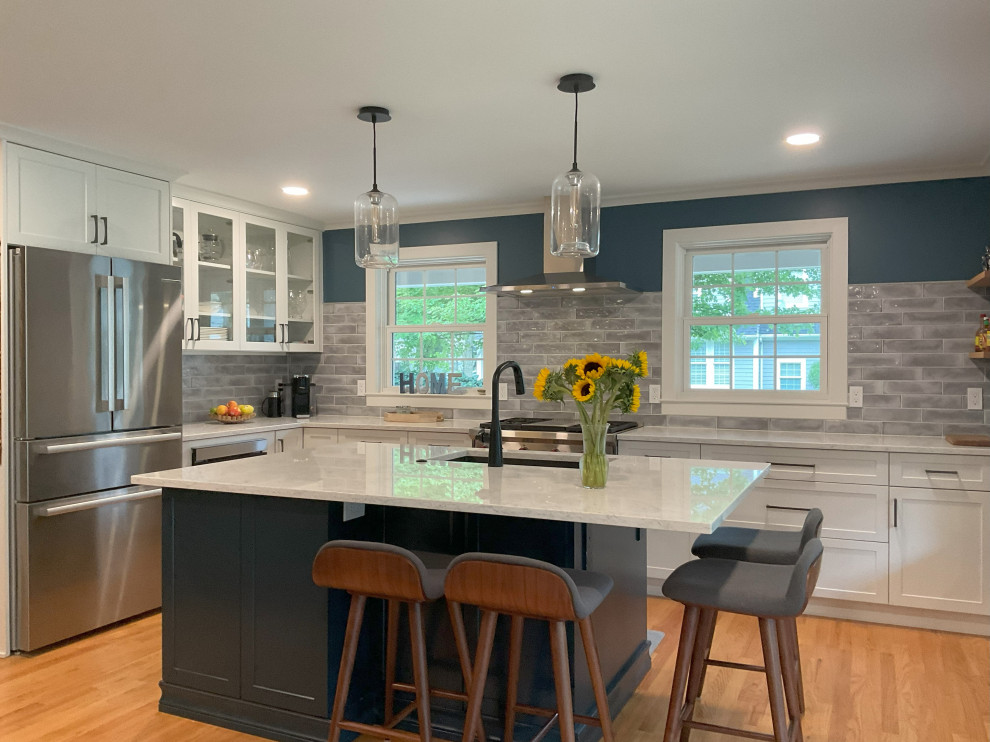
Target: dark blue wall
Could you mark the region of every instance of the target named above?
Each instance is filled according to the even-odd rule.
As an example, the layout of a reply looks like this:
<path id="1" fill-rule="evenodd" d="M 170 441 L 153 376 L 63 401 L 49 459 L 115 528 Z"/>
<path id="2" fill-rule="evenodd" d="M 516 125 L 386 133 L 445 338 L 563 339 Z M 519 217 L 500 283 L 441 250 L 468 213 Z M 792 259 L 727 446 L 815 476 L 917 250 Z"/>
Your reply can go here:
<path id="1" fill-rule="evenodd" d="M 599 275 L 626 281 L 631 286 L 650 291 L 661 290 L 662 232 L 666 229 L 846 216 L 849 220 L 849 283 L 955 280 L 968 278 L 978 272 L 980 255 L 990 236 L 990 177 L 983 177 L 694 200 L 603 208 L 601 224 L 601 252 L 593 267 Z M 491 241 L 499 242 L 499 282 L 505 282 L 542 271 L 543 214 L 401 225 L 401 246 L 410 246 Z M 362 301 L 364 297 L 364 274 L 353 262 L 353 230 L 331 230 L 324 233 L 325 301 Z"/>

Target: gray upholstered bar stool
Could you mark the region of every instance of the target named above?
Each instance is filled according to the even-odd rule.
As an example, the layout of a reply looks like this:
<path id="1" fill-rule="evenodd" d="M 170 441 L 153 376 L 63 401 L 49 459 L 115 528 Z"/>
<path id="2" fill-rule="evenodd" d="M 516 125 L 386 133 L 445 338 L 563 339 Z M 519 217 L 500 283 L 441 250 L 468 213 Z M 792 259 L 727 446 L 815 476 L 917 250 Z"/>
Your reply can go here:
<path id="1" fill-rule="evenodd" d="M 507 696 L 503 742 L 512 742 L 517 712 L 550 718 L 536 739 L 539 740 L 558 718 L 562 742 L 575 742 L 575 721 L 601 727 L 605 742 L 614 741 L 606 691 L 590 617 L 611 590 L 613 582 L 609 576 L 594 572 L 565 569 L 535 559 L 487 553 L 467 553 L 455 558 L 448 569 L 445 591 L 469 695 L 467 715 L 462 742 L 470 742 L 481 721 L 481 709 L 498 616 L 503 613 L 511 618 Z M 516 703 L 524 624 L 527 618 L 548 621 L 557 705 L 557 709 L 544 709 Z M 566 640 L 566 621 L 576 621 L 581 634 L 598 711 L 598 718 L 574 714 Z M 473 672 L 471 670 L 461 604 L 478 606 L 481 610 L 481 626 Z"/>
<path id="2" fill-rule="evenodd" d="M 805 546 L 810 540 L 820 537 L 823 521 L 822 510 L 815 508 L 809 508 L 800 531 L 785 531 L 723 526 L 718 528 L 711 534 L 700 535 L 695 541 L 691 550 L 693 555 L 702 558 L 719 558 L 749 562 L 790 565 L 796 563 Z M 779 641 L 791 644 L 796 667 L 796 683 L 799 708 L 803 714 L 805 707 L 804 693 L 796 619 L 781 620 L 779 627 Z M 709 624 L 704 626 L 698 640 L 704 648 L 705 658 L 701 681 L 704 682 L 715 628 L 714 617 Z"/>
<path id="3" fill-rule="evenodd" d="M 317 554 L 312 569 L 313 580 L 318 585 L 350 592 L 351 599 L 333 708 L 330 720 L 329 742 L 338 742 L 342 729 L 370 735 L 383 739 L 427 742 L 431 741 L 430 696 L 422 605 L 442 597 L 446 569 L 429 569 L 415 553 L 397 546 L 373 542 L 338 540 L 326 543 Z M 366 603 L 369 597 L 384 599 L 388 605 L 385 694 L 385 720 L 383 725 L 373 725 L 343 719 Z M 394 682 L 398 639 L 399 610 L 403 603 L 408 609 L 414 680 L 413 686 Z M 414 691 L 415 701 L 397 714 L 394 710 L 394 690 Z M 407 717 L 415 708 L 418 713 L 419 734 L 398 730 L 393 727 Z M 467 701 L 467 694 L 448 691 L 432 691 L 432 694 Z"/>
<path id="4" fill-rule="evenodd" d="M 798 700 L 796 666 L 790 641 L 779 641 L 778 634 L 782 623 L 803 613 L 817 581 L 823 549 L 821 541 L 816 538 L 808 541 L 795 565 L 765 564 L 715 558 L 694 560 L 678 567 L 663 584 L 664 595 L 685 605 L 681 630 L 664 738 L 664 742 L 686 742 L 693 728 L 779 742 L 802 741 L 801 710 Z M 764 671 L 767 680 L 773 729 L 772 735 L 695 721 L 693 716 L 703 680 L 703 670 L 706 663 L 733 668 Z M 713 622 L 718 610 L 758 617 L 764 660 L 763 667 L 736 663 L 706 660 L 704 643 L 698 640 L 708 622 Z"/>

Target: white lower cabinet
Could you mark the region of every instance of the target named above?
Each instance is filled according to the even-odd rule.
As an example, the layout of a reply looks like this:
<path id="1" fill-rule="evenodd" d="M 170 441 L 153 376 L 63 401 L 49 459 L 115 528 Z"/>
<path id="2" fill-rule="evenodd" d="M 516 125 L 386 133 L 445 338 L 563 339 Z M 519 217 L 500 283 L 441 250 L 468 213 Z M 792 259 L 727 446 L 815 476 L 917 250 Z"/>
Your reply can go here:
<path id="1" fill-rule="evenodd" d="M 647 577 L 659 580 L 665 580 L 676 567 L 694 558 L 690 550 L 696 535 L 688 533 L 650 529 L 647 533 Z"/>
<path id="2" fill-rule="evenodd" d="M 969 490 L 891 487 L 892 506 L 890 534 L 890 604 L 895 605 L 986 615 L 990 614 L 990 492 Z"/>
<path id="3" fill-rule="evenodd" d="M 384 430 L 378 429 L 349 429 L 343 428 L 338 431 L 338 442 L 394 443 L 402 444 L 407 442 L 407 433 L 404 431 Z"/>
<path id="4" fill-rule="evenodd" d="M 856 541 L 845 539 L 822 538 L 824 549 L 821 569 L 814 597 L 884 604 L 888 603 L 888 544 L 868 541 Z"/>
<path id="5" fill-rule="evenodd" d="M 725 521 L 726 525 L 756 528 L 776 527 L 797 529 L 802 525 L 809 509 L 818 507 L 823 513 L 822 538 L 883 542 L 887 540 L 887 509 L 888 488 L 883 486 L 844 484 L 812 481 L 804 482 L 765 479 L 756 485 Z"/>
<path id="6" fill-rule="evenodd" d="M 303 448 L 308 449 L 320 448 L 321 446 L 338 442 L 338 431 L 335 429 L 321 428 L 305 428 L 303 431 Z"/>
<path id="7" fill-rule="evenodd" d="M 275 431 L 275 452 L 282 452 L 290 450 L 299 450 L 303 448 L 303 428 L 293 428 L 289 429 Z"/>
<path id="8" fill-rule="evenodd" d="M 470 448 L 472 444 L 472 439 L 470 435 L 466 433 L 422 431 L 413 431 L 408 433 L 408 443 L 413 445 L 430 446 L 445 446 Z"/>

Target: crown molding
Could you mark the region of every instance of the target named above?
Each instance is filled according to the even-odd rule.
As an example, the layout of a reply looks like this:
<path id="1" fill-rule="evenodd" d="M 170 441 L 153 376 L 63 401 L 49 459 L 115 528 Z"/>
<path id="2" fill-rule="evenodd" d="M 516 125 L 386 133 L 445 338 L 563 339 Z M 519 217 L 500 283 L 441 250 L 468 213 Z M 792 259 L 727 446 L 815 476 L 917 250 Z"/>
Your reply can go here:
<path id="1" fill-rule="evenodd" d="M 277 208 L 201 189 L 178 183 L 172 183 L 171 194 L 174 197 L 226 209 L 252 214 L 252 215 L 286 223 L 297 226 L 322 231 L 326 229 L 320 220 L 315 219 Z"/>
<path id="2" fill-rule="evenodd" d="M 742 182 L 714 187 L 700 187 L 696 189 L 674 189 L 633 194 L 625 194 L 603 199 L 603 206 L 607 207 L 678 201 L 815 190 L 926 181 L 943 180 L 990 176 L 990 154 L 987 161 L 977 166 L 961 168 L 895 172 L 883 174 L 864 174 L 814 179 L 779 180 L 772 182 Z"/>
<path id="3" fill-rule="evenodd" d="M 839 188 L 990 176 L 990 152 L 981 165 L 962 168 L 893 172 L 882 174 L 859 174 L 828 178 L 783 180 L 771 182 L 745 182 L 688 189 L 681 188 L 624 194 L 603 198 L 603 207 L 626 206 L 668 202 Z M 544 213 L 546 199 L 503 205 L 467 205 L 460 207 L 410 209 L 399 211 L 402 223 L 417 223 Z M 324 226 L 325 231 L 352 228 L 353 222 L 330 222 Z"/>
<path id="4" fill-rule="evenodd" d="M 41 133 L 0 122 L 0 139 L 64 156 L 166 181 L 172 181 L 186 173 L 181 169 L 142 162 L 57 139 Z"/>

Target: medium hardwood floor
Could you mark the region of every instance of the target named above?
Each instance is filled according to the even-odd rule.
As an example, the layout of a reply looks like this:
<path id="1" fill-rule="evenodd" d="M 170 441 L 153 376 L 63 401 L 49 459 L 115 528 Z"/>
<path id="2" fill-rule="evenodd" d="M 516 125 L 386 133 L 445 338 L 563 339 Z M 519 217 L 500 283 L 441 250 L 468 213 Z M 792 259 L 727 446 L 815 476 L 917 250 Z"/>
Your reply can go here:
<path id="1" fill-rule="evenodd" d="M 990 737 L 990 642 L 985 638 L 808 617 L 799 621 L 808 710 L 803 723 L 807 742 L 986 742 Z M 157 707 L 160 672 L 160 616 L 152 615 L 37 654 L 0 660 L 0 740 L 7 742 L 60 742 L 67 739 L 100 742 L 244 742 L 258 738 L 159 713 Z M 649 625 L 668 634 L 654 656 L 652 670 L 614 724 L 617 742 L 659 742 L 664 724 L 681 613 L 680 605 L 659 599 L 649 600 Z M 711 667 L 696 718 L 770 730 L 766 685 L 759 674 Z M 756 620 L 732 616 L 720 619 L 712 655 L 745 662 L 761 661 Z M 691 742 L 721 742 L 731 738 L 695 731 Z"/>

